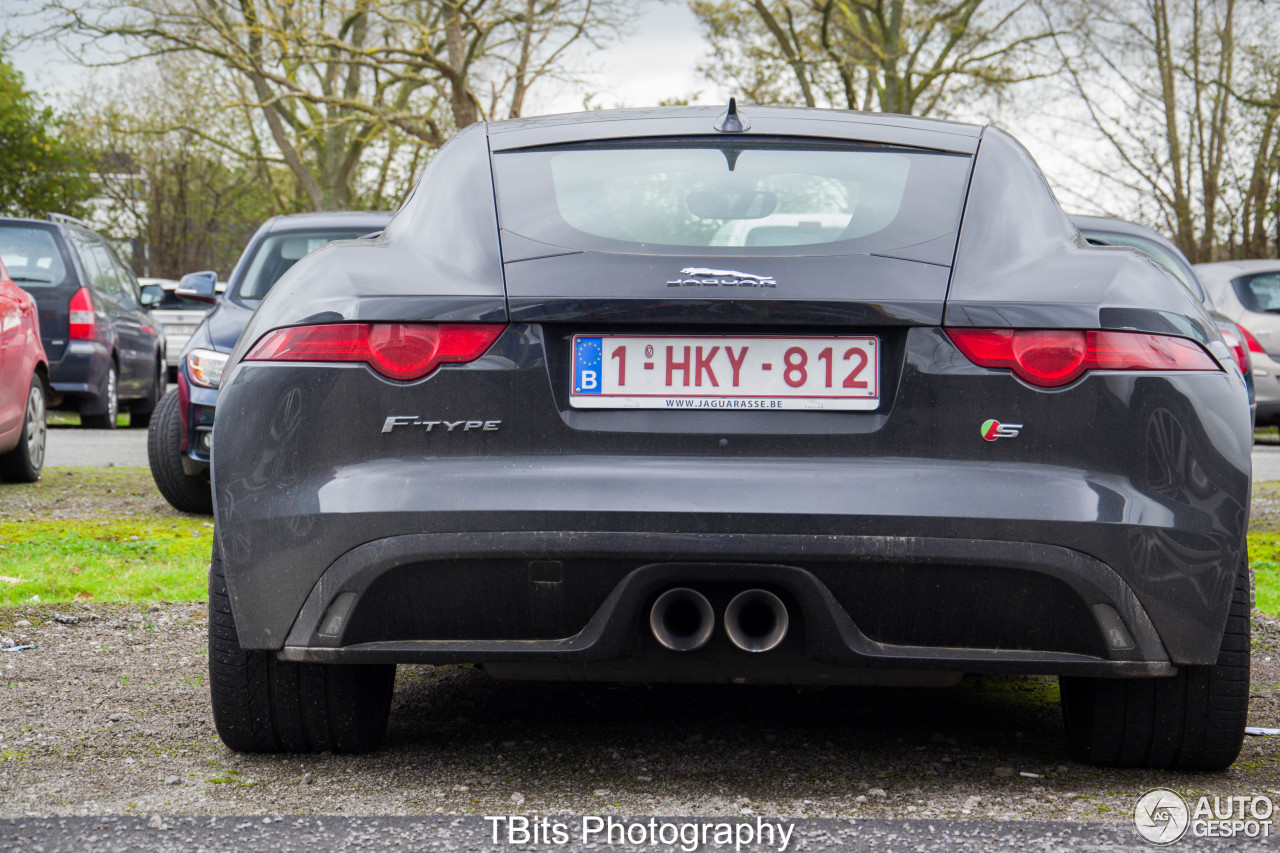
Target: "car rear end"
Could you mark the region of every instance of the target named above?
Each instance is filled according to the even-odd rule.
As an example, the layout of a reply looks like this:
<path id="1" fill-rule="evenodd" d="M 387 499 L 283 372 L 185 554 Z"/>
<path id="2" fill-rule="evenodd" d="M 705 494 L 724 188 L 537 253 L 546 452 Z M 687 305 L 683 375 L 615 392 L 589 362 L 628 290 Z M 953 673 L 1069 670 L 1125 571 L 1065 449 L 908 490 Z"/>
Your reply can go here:
<path id="1" fill-rule="evenodd" d="M 1217 306 L 1238 325 L 1250 355 L 1257 403 L 1257 422 L 1259 426 L 1280 425 L 1280 262 L 1273 260 L 1257 260 L 1212 263 L 1197 265 L 1195 269 L 1210 288 Z"/>
<path id="2" fill-rule="evenodd" d="M 383 239 L 322 249 L 298 265 L 266 300 L 238 345 L 219 399 L 214 477 L 218 546 L 239 643 L 299 663 L 475 662 L 508 677 L 756 682 L 941 684 L 977 670 L 1158 677 L 1217 655 L 1247 521 L 1249 423 L 1243 379 L 1204 311 L 1152 278 L 1134 252 L 1077 247 L 1069 223 L 1049 238 L 1066 265 L 1055 274 L 1101 283 L 1076 303 L 1036 289 L 1055 276 L 1020 256 L 987 252 L 984 271 L 957 249 L 957 239 L 1028 215 L 998 210 L 973 219 L 973 192 L 995 192 L 1014 160 L 992 153 L 989 177 L 974 173 L 981 129 L 921 122 L 831 121 L 769 111 L 749 136 L 715 135 L 699 112 L 658 128 L 641 119 L 588 128 L 547 122 L 470 129 L 449 145 Z M 1099 319 L 1098 295 L 1134 293 L 1141 302 Z M 998 302 L 975 297 L 975 279 L 992 281 Z M 1188 320 L 1172 328 L 1159 308 L 1174 307 Z"/>
<path id="3" fill-rule="evenodd" d="M 82 399 L 96 398 L 110 359 L 107 337 L 107 326 L 98 309 L 59 224 L 37 220 L 0 218 L 0 253 L 15 282 L 35 298 L 38 308 L 41 340 L 49 363 L 51 385 L 55 402 L 65 402 L 74 409 Z"/>

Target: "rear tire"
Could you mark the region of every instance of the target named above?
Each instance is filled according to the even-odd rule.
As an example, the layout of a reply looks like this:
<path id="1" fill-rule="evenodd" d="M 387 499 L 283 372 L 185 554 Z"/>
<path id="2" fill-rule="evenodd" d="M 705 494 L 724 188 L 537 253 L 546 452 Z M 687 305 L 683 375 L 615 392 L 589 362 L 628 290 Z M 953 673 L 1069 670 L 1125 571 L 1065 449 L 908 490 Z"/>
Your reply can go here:
<path id="1" fill-rule="evenodd" d="M 174 508 L 187 513 L 209 515 L 213 512 L 211 486 L 207 476 L 192 476 L 185 472 L 181 448 L 182 430 L 179 395 L 175 390 L 162 398 L 151 416 L 147 440 L 149 467 L 159 491 Z"/>
<path id="2" fill-rule="evenodd" d="M 114 362 L 109 368 L 102 391 L 102 395 L 106 408 L 105 412 L 98 414 L 81 414 L 81 424 L 83 428 L 98 429 L 115 429 L 117 425 L 117 417 L 119 410 L 118 387 L 118 374 Z"/>
<path id="3" fill-rule="evenodd" d="M 19 442 L 16 447 L 0 456 L 0 479 L 12 482 L 32 483 L 39 480 L 44 462 L 47 434 L 46 404 L 44 386 L 38 375 L 33 375 L 27 399 Z"/>
<path id="4" fill-rule="evenodd" d="M 210 567 L 209 586 L 209 669 L 213 716 L 219 736 L 228 747 L 239 752 L 310 752 L 361 753 L 377 749 L 386 733 L 395 677 L 395 665 L 296 664 L 277 661 L 274 652 L 240 648 L 219 554 L 215 544 Z"/>
<path id="5" fill-rule="evenodd" d="M 164 395 L 166 378 L 166 370 L 163 361 L 158 362 L 152 385 L 145 398 L 129 403 L 130 420 L 129 424 L 130 428 L 145 428 L 149 426 L 153 413 Z"/>
<path id="6" fill-rule="evenodd" d="M 1181 667 L 1175 677 L 1118 679 L 1065 677 L 1060 678 L 1062 705 L 1069 753 L 1076 761 L 1097 766 L 1208 771 L 1224 770 L 1236 760 L 1243 742 L 1249 700 L 1250 654 L 1250 603 L 1247 563 L 1237 574 L 1233 596 L 1217 661 L 1214 665 Z"/>

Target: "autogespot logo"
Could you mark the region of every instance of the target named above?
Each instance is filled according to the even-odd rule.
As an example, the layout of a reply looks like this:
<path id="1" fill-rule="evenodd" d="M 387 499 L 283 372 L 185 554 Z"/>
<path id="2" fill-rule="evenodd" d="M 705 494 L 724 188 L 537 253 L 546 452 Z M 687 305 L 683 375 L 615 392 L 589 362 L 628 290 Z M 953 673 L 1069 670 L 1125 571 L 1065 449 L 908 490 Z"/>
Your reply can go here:
<path id="1" fill-rule="evenodd" d="M 1270 836 L 1274 804 L 1270 797 L 1263 795 L 1235 796 L 1200 796 L 1191 807 L 1186 800 L 1171 790 L 1158 788 L 1147 792 L 1137 802 L 1134 812 L 1134 826 L 1144 839 L 1156 845 L 1170 844 L 1188 835 L 1194 838 L 1266 838 Z"/>
<path id="2" fill-rule="evenodd" d="M 1147 841 L 1157 845 L 1166 845 L 1178 841 L 1186 834 L 1190 821 L 1190 813 L 1186 803 L 1179 794 L 1167 789 L 1158 788 L 1147 792 L 1137 801 L 1134 813 L 1134 825 L 1140 835 Z"/>
<path id="3" fill-rule="evenodd" d="M 1014 424 L 1002 423 L 994 419 L 989 419 L 981 425 L 981 434 L 984 439 L 988 441 L 994 441 L 1000 438 L 1010 438 L 1017 437 L 1023 425 L 1021 424 Z"/>

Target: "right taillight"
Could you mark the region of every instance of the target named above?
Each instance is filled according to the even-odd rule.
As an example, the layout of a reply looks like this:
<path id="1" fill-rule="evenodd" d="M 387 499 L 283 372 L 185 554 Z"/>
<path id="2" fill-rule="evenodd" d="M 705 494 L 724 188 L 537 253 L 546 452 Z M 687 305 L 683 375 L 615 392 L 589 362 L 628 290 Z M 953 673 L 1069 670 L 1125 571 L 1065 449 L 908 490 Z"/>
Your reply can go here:
<path id="1" fill-rule="evenodd" d="M 946 333 L 966 357 L 977 365 L 992 368 L 1006 368 L 1030 384 L 1042 387 L 1059 387 L 1074 381 L 1088 371 L 1109 370 L 1212 371 L 1220 369 L 1207 351 L 1193 341 L 1179 337 L 1132 332 L 1079 330 L 947 329 Z"/>
<path id="2" fill-rule="evenodd" d="M 81 287 L 71 298 L 69 302 L 69 339 L 74 340 L 93 340 L 95 331 L 95 313 L 91 293 L 87 288 Z"/>

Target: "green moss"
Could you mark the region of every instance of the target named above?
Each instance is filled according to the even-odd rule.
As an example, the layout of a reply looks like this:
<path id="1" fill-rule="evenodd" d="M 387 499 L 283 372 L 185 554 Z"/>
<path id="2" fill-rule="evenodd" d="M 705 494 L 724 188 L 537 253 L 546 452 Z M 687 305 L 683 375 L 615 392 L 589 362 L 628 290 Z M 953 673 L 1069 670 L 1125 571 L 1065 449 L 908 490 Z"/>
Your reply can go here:
<path id="1" fill-rule="evenodd" d="M 1274 532 L 1251 532 L 1248 537 L 1250 564 L 1253 570 L 1256 596 L 1256 606 L 1258 610 L 1272 615 L 1280 614 L 1280 536 Z"/>
<path id="2" fill-rule="evenodd" d="M 0 523 L 0 605 L 71 600 L 198 600 L 206 597 L 206 570 L 214 531 L 201 519 L 169 517 L 116 517 L 108 521 L 84 520 L 33 520 Z"/>

